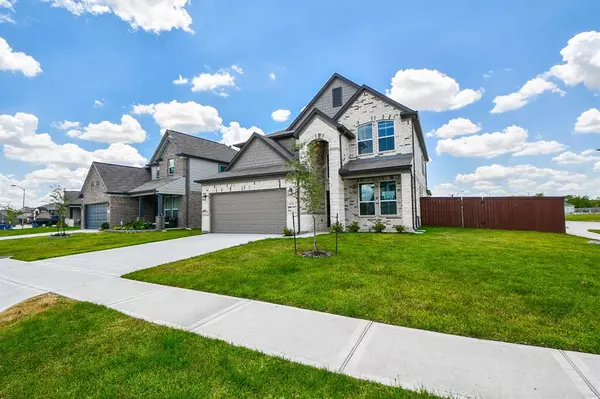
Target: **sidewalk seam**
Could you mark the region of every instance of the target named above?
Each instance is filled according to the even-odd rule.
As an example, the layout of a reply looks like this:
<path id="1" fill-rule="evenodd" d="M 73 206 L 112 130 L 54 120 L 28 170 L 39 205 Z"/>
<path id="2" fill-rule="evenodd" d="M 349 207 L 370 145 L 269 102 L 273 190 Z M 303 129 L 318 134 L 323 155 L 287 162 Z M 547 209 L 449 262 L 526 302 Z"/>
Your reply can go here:
<path id="1" fill-rule="evenodd" d="M 195 330 L 214 322 L 222 318 L 233 311 L 252 302 L 250 299 L 246 299 L 232 305 L 226 308 L 221 311 L 214 314 L 206 317 L 193 324 L 189 327 L 189 331 L 195 332 Z"/>
<path id="2" fill-rule="evenodd" d="M 585 383 L 595 396 L 600 399 L 600 393 L 584 374 L 576 365 L 573 361 L 568 355 L 567 353 L 562 350 L 558 350 L 569 364 L 575 371 Z"/>
<path id="3" fill-rule="evenodd" d="M 373 321 L 369 321 L 369 322 L 359 337 L 359 338 L 342 364 L 339 369 L 338 372 L 342 373 L 349 362 L 362 341 L 371 327 L 374 323 Z"/>
<path id="4" fill-rule="evenodd" d="M 163 288 L 152 291 L 147 292 L 137 295 L 129 297 L 119 300 L 106 304 L 106 306 L 111 306 L 124 303 L 125 302 L 131 301 L 147 296 L 154 294 L 157 294 L 166 290 L 173 287 L 167 286 L 162 286 Z M 130 280 L 133 281 L 135 280 Z"/>

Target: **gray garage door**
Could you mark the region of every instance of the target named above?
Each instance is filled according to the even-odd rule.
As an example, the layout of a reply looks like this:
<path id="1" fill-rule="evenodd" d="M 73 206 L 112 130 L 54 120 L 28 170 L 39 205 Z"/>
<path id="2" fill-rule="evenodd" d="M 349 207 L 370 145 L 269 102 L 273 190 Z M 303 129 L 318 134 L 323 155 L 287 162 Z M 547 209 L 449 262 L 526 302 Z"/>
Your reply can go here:
<path id="1" fill-rule="evenodd" d="M 106 222 L 108 219 L 107 211 L 108 211 L 108 203 L 102 203 L 100 204 L 85 205 L 85 228 L 90 229 L 99 229 L 102 223 Z"/>
<path id="2" fill-rule="evenodd" d="M 285 189 L 272 190 L 215 194 L 211 196 L 211 231 L 217 233 L 281 233 L 286 224 L 286 193 Z"/>

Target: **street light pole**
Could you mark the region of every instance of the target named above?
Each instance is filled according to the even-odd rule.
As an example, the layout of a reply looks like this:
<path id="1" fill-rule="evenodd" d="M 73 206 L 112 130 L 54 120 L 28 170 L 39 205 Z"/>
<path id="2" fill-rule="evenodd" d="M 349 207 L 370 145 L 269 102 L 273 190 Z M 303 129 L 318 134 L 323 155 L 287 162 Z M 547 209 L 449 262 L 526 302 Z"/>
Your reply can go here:
<path id="1" fill-rule="evenodd" d="M 21 213 L 22 211 L 21 218 L 21 226 L 23 229 L 24 223 L 24 217 L 25 199 L 25 190 L 24 188 L 20 186 L 15 184 L 11 184 L 11 187 L 15 187 L 20 188 L 23 192 L 22 202 L 22 206 Z"/>

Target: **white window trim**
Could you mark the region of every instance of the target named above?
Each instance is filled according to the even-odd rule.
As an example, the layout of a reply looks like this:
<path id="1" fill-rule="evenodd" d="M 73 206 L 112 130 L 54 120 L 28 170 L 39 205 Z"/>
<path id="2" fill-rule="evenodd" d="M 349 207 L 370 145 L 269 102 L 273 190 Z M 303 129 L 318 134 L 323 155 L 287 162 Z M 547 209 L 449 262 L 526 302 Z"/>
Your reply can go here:
<path id="1" fill-rule="evenodd" d="M 380 180 L 379 183 L 379 204 L 378 208 L 379 212 L 379 215 L 383 217 L 391 217 L 398 216 L 398 183 L 395 179 L 392 179 L 388 180 Z M 389 182 L 393 182 L 395 183 L 395 187 L 396 199 L 394 200 L 384 200 L 382 199 L 381 190 L 381 184 L 383 183 L 387 183 Z M 383 214 L 381 211 L 381 204 L 384 202 L 395 202 L 396 204 L 396 213 L 392 214 Z"/>
<path id="2" fill-rule="evenodd" d="M 168 158 L 167 165 L 167 171 L 168 175 L 173 175 L 175 172 L 175 159 L 173 158 L 169 159 Z M 171 161 L 173 161 L 173 170 L 171 173 L 171 165 L 170 167 Z"/>
<path id="3" fill-rule="evenodd" d="M 367 155 L 371 155 L 375 153 L 374 143 L 375 137 L 373 129 L 373 124 L 374 123 L 370 122 L 369 123 L 365 123 L 358 126 L 356 131 L 357 135 L 356 134 L 357 142 L 357 152 L 358 156 Z M 364 126 L 368 126 L 369 124 L 371 127 L 371 137 L 370 139 L 366 139 L 360 140 L 359 137 L 359 129 Z M 359 145 L 361 142 L 365 142 L 367 141 L 371 141 L 372 143 L 371 148 L 372 148 L 371 152 L 368 152 L 360 153 L 360 149 Z"/>
<path id="4" fill-rule="evenodd" d="M 396 127 L 395 120 L 393 119 L 383 119 L 377 121 L 377 143 L 378 143 L 377 147 L 378 153 L 386 153 L 391 152 L 396 150 Z M 379 122 L 388 122 L 386 121 L 390 121 L 392 122 L 393 134 L 390 136 L 385 136 L 381 137 L 379 134 Z M 391 137 L 393 140 L 393 148 L 389 150 L 380 150 L 379 141 L 380 137 L 382 139 L 389 138 Z"/>
<path id="5" fill-rule="evenodd" d="M 361 182 L 358 184 L 358 188 L 359 216 L 362 217 L 373 217 L 377 216 L 377 195 L 376 191 L 377 185 L 373 182 Z M 372 183 L 373 187 L 373 201 L 362 201 L 361 194 L 361 186 L 363 185 L 367 185 Z M 359 206 L 363 203 L 373 203 L 374 205 L 374 209 L 375 211 L 373 215 L 363 215 L 361 212 L 361 206 Z"/>

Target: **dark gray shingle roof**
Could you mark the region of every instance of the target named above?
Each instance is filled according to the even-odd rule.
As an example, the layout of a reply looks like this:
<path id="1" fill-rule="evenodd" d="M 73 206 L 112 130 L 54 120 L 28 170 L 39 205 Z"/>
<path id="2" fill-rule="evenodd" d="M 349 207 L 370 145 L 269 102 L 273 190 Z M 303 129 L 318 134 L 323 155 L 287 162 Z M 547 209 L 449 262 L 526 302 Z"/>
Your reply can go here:
<path id="1" fill-rule="evenodd" d="M 222 172 L 215 175 L 200 180 L 196 180 L 197 183 L 208 184 L 224 180 L 229 180 L 241 178 L 244 179 L 254 177 L 274 176 L 287 174 L 291 169 L 284 165 L 277 165 L 266 167 L 245 169 Z"/>
<path id="2" fill-rule="evenodd" d="M 167 130 L 165 134 L 168 134 L 172 142 L 181 154 L 201 158 L 227 163 L 236 155 L 237 151 L 223 144 L 209 140 L 194 136 L 171 130 Z"/>
<path id="3" fill-rule="evenodd" d="M 130 194 L 136 194 L 148 192 L 153 192 L 157 189 L 163 186 L 174 182 L 181 179 L 184 179 L 184 177 L 170 177 L 166 178 L 153 180 L 148 181 L 137 187 L 129 191 Z"/>
<path id="4" fill-rule="evenodd" d="M 147 168 L 143 168 L 119 165 L 96 162 L 93 163 L 106 187 L 108 193 L 126 193 L 135 188 L 150 180 L 150 172 Z"/>
<path id="5" fill-rule="evenodd" d="M 64 192 L 66 197 L 67 195 L 69 199 L 69 205 L 81 205 L 82 203 L 82 198 L 80 198 L 80 191 L 69 190 L 65 190 Z"/>
<path id="6" fill-rule="evenodd" d="M 339 170 L 339 174 L 344 177 L 349 176 L 357 175 L 370 172 L 383 172 L 392 170 L 403 169 L 410 167 L 412 163 L 412 154 L 398 154 L 398 155 L 378 157 L 374 158 L 354 160 L 348 162 Z"/>

